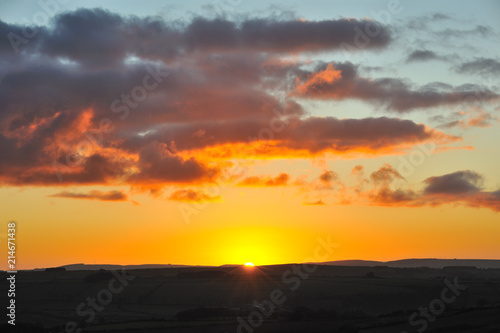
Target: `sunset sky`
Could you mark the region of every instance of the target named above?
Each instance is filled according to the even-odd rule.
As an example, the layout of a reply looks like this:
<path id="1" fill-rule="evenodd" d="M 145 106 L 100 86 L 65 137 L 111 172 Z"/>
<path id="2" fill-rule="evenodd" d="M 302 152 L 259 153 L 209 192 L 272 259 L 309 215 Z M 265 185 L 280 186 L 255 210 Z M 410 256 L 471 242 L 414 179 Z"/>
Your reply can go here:
<path id="1" fill-rule="evenodd" d="M 17 269 L 27 269 L 76 263 L 99 264 L 169 264 L 210 265 L 254 263 L 258 265 L 308 261 L 325 240 L 336 245 L 327 260 L 361 259 L 382 261 L 409 258 L 469 258 L 500 259 L 500 148 L 500 26 L 498 1 L 284 1 L 280 2 L 233 0 L 195 1 L 50 1 L 1 2 L 0 8 L 0 215 L 4 224 L 0 241 L 5 244 L 8 221 L 17 221 Z"/>

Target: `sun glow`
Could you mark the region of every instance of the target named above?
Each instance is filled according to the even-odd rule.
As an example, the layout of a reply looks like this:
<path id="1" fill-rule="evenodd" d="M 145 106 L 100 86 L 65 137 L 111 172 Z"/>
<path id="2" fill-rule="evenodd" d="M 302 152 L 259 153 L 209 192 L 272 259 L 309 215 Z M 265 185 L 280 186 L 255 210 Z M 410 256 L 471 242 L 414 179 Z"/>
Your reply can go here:
<path id="1" fill-rule="evenodd" d="M 255 265 L 251 262 L 246 262 L 244 265 L 244 266 L 249 267 L 254 267 Z"/>

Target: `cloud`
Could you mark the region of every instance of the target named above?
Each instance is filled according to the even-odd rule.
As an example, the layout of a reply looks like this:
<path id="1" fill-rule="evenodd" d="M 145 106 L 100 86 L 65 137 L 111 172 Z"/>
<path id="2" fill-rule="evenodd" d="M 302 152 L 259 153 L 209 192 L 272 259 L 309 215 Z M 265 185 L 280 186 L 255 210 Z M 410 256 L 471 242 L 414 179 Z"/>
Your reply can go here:
<path id="1" fill-rule="evenodd" d="M 291 94 L 297 97 L 312 99 L 333 100 L 341 100 L 352 99 L 361 100 L 385 107 L 386 109 L 403 113 L 418 109 L 424 109 L 442 106 L 454 106 L 466 104 L 473 102 L 486 102 L 500 99 L 500 95 L 476 85 L 464 85 L 455 87 L 438 82 L 415 89 L 409 84 L 401 79 L 389 78 L 370 79 L 359 76 L 357 66 L 348 63 L 327 64 L 318 68 L 312 72 L 305 72 L 296 79 L 296 90 Z"/>
<path id="2" fill-rule="evenodd" d="M 358 175 L 362 175 L 364 170 L 364 166 L 360 165 L 356 165 L 351 171 L 351 174 L 358 176 Z"/>
<path id="3" fill-rule="evenodd" d="M 310 189 L 318 191 L 327 190 L 333 190 L 335 185 L 339 185 L 342 187 L 343 185 L 338 174 L 334 171 L 330 170 L 324 170 L 319 176 L 309 187 Z M 303 190 L 306 189 L 305 186 L 302 186 Z"/>
<path id="4" fill-rule="evenodd" d="M 342 78 L 341 71 L 336 69 L 335 69 L 334 65 L 330 63 L 323 71 L 314 72 L 308 75 L 307 80 L 302 83 L 297 79 L 296 87 L 297 91 L 301 94 L 307 93 L 311 89 L 315 89 L 315 86 L 325 84 L 331 84 L 337 81 Z"/>
<path id="5" fill-rule="evenodd" d="M 174 183 L 189 183 L 195 181 L 200 181 L 212 179 L 220 172 L 215 168 L 210 168 L 193 158 L 184 159 L 170 151 L 167 145 L 156 142 L 152 142 L 141 149 L 139 153 L 139 160 L 137 164 L 139 168 L 139 172 L 133 175 L 129 178 L 131 182 L 147 183 L 151 183 L 155 184 L 159 182 Z"/>
<path id="6" fill-rule="evenodd" d="M 399 189 L 393 190 L 388 187 L 382 187 L 370 195 L 370 199 L 374 202 L 383 206 L 388 206 L 397 205 L 401 203 L 403 204 L 407 204 L 418 197 L 418 194 L 411 190 L 407 190 Z"/>
<path id="7" fill-rule="evenodd" d="M 319 200 L 311 202 L 309 201 L 305 201 L 304 200 L 303 205 L 313 206 L 317 206 L 326 205 L 320 198 Z"/>
<path id="8" fill-rule="evenodd" d="M 417 124 L 412 121 L 386 117 L 355 119 L 340 119 L 332 117 L 311 117 L 302 119 L 293 117 L 274 122 L 274 126 L 278 126 L 283 129 L 272 134 L 272 140 L 266 140 L 267 137 L 260 138 L 256 135 L 264 128 L 268 127 L 269 123 L 251 119 L 221 122 L 198 122 L 194 124 L 166 127 L 161 131 L 146 136 L 140 139 L 132 138 L 123 145 L 132 147 L 137 145 L 136 140 L 157 140 L 161 142 L 176 142 L 176 148 L 180 150 L 196 150 L 201 154 L 207 153 L 206 147 L 219 147 L 218 153 L 222 154 L 219 150 L 224 149 L 224 145 L 233 144 L 241 144 L 237 151 L 229 153 L 238 156 L 245 154 L 249 156 L 261 155 L 266 156 L 294 156 L 293 151 L 304 151 L 311 155 L 329 151 L 340 154 L 351 152 L 380 152 L 389 151 L 393 152 L 399 148 L 431 140 L 438 142 L 453 142 L 461 139 L 431 129 L 422 124 Z"/>
<path id="9" fill-rule="evenodd" d="M 76 160 L 82 162 L 72 167 L 62 164 L 57 160 L 51 161 L 54 163 L 37 167 L 16 165 L 16 166 L 6 168 L 4 172 L 0 175 L 0 181 L 5 184 L 21 186 L 29 184 L 46 186 L 55 185 L 62 185 L 58 178 L 63 176 L 65 184 L 84 184 L 88 185 L 93 184 L 110 185 L 115 183 L 119 177 L 125 174 L 125 162 L 118 160 L 114 160 L 100 154 L 94 154 L 88 157 L 83 157 L 79 156 Z"/>
<path id="10" fill-rule="evenodd" d="M 419 62 L 433 60 L 438 60 L 443 59 L 434 52 L 429 50 L 415 50 L 409 54 L 406 59 L 407 64 L 408 63 L 415 62 Z"/>
<path id="11" fill-rule="evenodd" d="M 433 23 L 441 21 L 449 20 L 453 19 L 449 16 L 445 14 L 439 13 L 434 13 L 432 14 L 424 15 L 412 18 L 407 22 L 407 25 L 411 28 L 418 29 L 416 28 L 421 28 L 425 27 L 426 28 L 429 23 Z"/>
<path id="12" fill-rule="evenodd" d="M 450 18 L 449 16 L 441 13 L 436 13 L 432 15 L 431 20 L 436 21 L 449 20 Z"/>
<path id="13" fill-rule="evenodd" d="M 354 188 L 358 200 L 368 199 L 368 203 L 379 206 L 400 207 L 406 207 L 439 206 L 447 204 L 464 205 L 468 207 L 488 208 L 500 213 L 500 189 L 492 192 L 483 190 L 484 177 L 476 172 L 469 170 L 458 171 L 443 175 L 426 178 L 423 182 L 423 188 L 418 190 L 401 185 L 406 183 L 395 184 L 394 180 L 405 180 L 389 165 L 385 165 L 371 175 L 372 188 L 367 190 L 360 190 L 359 187 Z"/>
<path id="14" fill-rule="evenodd" d="M 85 134 L 78 135 L 77 124 L 56 130 L 50 136 L 40 125 L 32 137 L 24 136 L 14 137 L 11 130 L 10 137 L 0 134 L 0 148 L 11 158 L 0 161 L 0 181 L 5 184 L 18 185 L 60 185 L 60 176 L 65 184 L 112 184 L 120 181 L 126 184 L 152 186 L 156 184 L 202 183 L 214 181 L 222 170 L 217 164 L 208 166 L 209 161 L 239 157 L 282 158 L 308 157 L 327 152 L 338 154 L 390 154 L 400 152 L 413 145 L 432 140 L 437 143 L 450 143 L 461 139 L 429 128 L 411 121 L 385 117 L 357 119 L 339 119 L 331 117 L 310 117 L 303 119 L 293 117 L 281 119 L 282 131 L 274 133 L 272 140 L 259 139 L 257 135 L 262 128 L 267 128 L 270 123 L 256 119 L 229 120 L 223 122 L 207 121 L 170 125 L 166 124 L 163 128 L 144 135 L 127 135 L 125 131 L 108 136 L 108 143 L 101 145 L 87 139 Z M 52 131 L 53 125 L 46 125 Z"/>
<path id="15" fill-rule="evenodd" d="M 497 59 L 487 58 L 480 57 L 472 61 L 462 63 L 462 64 L 455 69 L 459 73 L 472 74 L 476 74 L 484 76 L 496 76 L 500 75 L 500 63 Z"/>
<path id="16" fill-rule="evenodd" d="M 186 28 L 186 37 L 188 48 L 222 48 L 227 47 L 231 48 L 238 47 L 270 52 L 286 52 L 315 51 L 341 48 L 341 43 L 351 43 L 358 34 L 358 31 L 366 31 L 369 25 L 376 25 L 380 28 L 380 32 L 369 45 L 372 49 L 385 46 L 391 41 L 390 30 L 376 22 L 343 19 L 318 21 L 305 21 L 301 20 L 285 21 L 280 21 L 264 19 L 253 19 L 241 22 L 239 28 L 235 23 L 219 19 L 210 21 L 202 18 L 197 18 Z"/>
<path id="17" fill-rule="evenodd" d="M 462 128 L 475 127 L 488 127 L 492 126 L 492 122 L 498 120 L 498 117 L 484 111 L 480 111 L 478 115 L 474 117 L 470 117 L 467 121 L 460 124 Z"/>
<path id="18" fill-rule="evenodd" d="M 66 198 L 77 199 L 97 200 L 104 201 L 125 201 L 129 198 L 126 194 L 121 191 L 115 191 L 117 190 L 105 192 L 94 190 L 87 193 L 79 193 L 63 191 L 49 196 L 50 197 Z"/>
<path id="19" fill-rule="evenodd" d="M 465 171 L 460 171 L 441 176 L 427 178 L 424 181 L 427 185 L 423 192 L 426 194 L 462 194 L 479 191 L 480 189 L 479 185 L 483 180 L 482 176 L 475 172 L 467 170 Z"/>
<path id="20" fill-rule="evenodd" d="M 404 179 L 397 170 L 395 170 L 392 166 L 388 164 L 384 164 L 380 169 L 374 172 L 370 175 L 371 180 L 377 184 L 383 184 L 390 183 L 395 179 Z"/>
<path id="21" fill-rule="evenodd" d="M 185 202 L 213 202 L 220 201 L 221 197 L 219 196 L 212 196 L 201 191 L 189 189 L 180 189 L 171 193 L 171 194 L 168 198 L 169 200 Z"/>
<path id="22" fill-rule="evenodd" d="M 499 118 L 495 115 L 484 110 L 479 108 L 471 108 L 470 110 L 466 111 L 453 112 L 447 116 L 440 115 L 431 117 L 430 121 L 442 123 L 436 127 L 445 129 L 448 128 L 459 127 L 463 129 L 467 129 L 473 127 L 478 127 L 482 128 L 491 127 Z"/>
<path id="23" fill-rule="evenodd" d="M 415 17 L 405 21 L 404 27 L 410 32 L 418 32 L 420 37 L 422 32 L 426 32 L 428 35 L 433 37 L 433 40 L 421 41 L 420 42 L 432 43 L 437 38 L 441 45 L 448 44 L 448 40 L 453 39 L 464 39 L 474 37 L 478 37 L 485 38 L 493 36 L 495 34 L 492 28 L 488 26 L 479 24 L 474 24 L 469 20 L 457 19 L 441 13 L 434 13 L 436 14 Z M 447 25 L 451 26 L 448 28 L 442 28 Z"/>
<path id="24" fill-rule="evenodd" d="M 494 35 L 493 29 L 491 27 L 483 25 L 476 25 L 472 28 L 468 29 L 457 29 L 449 28 L 439 31 L 435 32 L 436 35 L 440 37 L 445 39 L 454 38 L 465 38 L 468 36 L 479 36 L 484 38 L 489 37 Z"/>
<path id="25" fill-rule="evenodd" d="M 213 182 L 219 178 L 231 159 L 309 158 L 324 154 L 355 156 L 402 153 L 414 145 L 429 141 L 444 145 L 462 139 L 409 120 L 385 117 L 357 119 L 312 116 L 312 111 L 288 91 L 298 88 L 303 96 L 314 96 L 315 92 L 336 87 L 339 99 L 360 99 L 403 112 L 419 105 L 422 93 L 398 79 L 369 80 L 358 75 L 356 66 L 350 63 L 320 64 L 315 71 L 303 70 L 317 63 L 300 60 L 299 53 L 309 54 L 342 49 L 342 43 L 351 44 L 359 33 L 376 25 L 380 32 L 362 52 L 387 47 L 392 39 L 390 29 L 374 21 L 342 18 L 332 20 L 308 21 L 285 18 L 242 18 L 238 20 L 195 18 L 182 22 L 171 22 L 155 18 L 127 17 L 100 9 L 82 9 L 57 15 L 48 27 L 39 28 L 37 37 L 19 45 L 19 51 L 16 55 L 7 37 L 0 41 L 0 150 L 5 158 L 0 161 L 0 184 L 9 186 L 112 185 L 121 184 L 158 194 L 166 184 L 192 186 Z M 24 26 L 0 22 L 0 33 L 22 33 Z M 262 181 L 262 186 L 283 186 L 289 179 L 268 177 Z M 447 104 L 454 93 L 451 87 L 452 92 L 436 93 L 443 102 L 431 102 L 435 105 Z M 484 100 L 493 98 L 486 93 Z"/>
<path id="26" fill-rule="evenodd" d="M 372 203 L 384 206 L 397 205 L 401 203 L 405 203 L 417 197 L 417 194 L 410 190 L 396 188 L 398 189 L 392 189 L 395 182 L 400 182 L 405 180 L 401 174 L 389 164 L 385 164 L 377 170 L 371 173 L 370 180 L 362 180 L 363 174 L 362 172 L 363 168 L 356 167 L 353 170 L 358 177 L 358 184 L 354 189 L 358 196 L 366 195 Z M 373 188 L 365 193 L 363 191 L 365 184 L 369 184 L 373 184 Z"/>
<path id="27" fill-rule="evenodd" d="M 420 196 L 414 204 L 419 205 L 428 205 L 435 206 L 452 203 L 461 204 L 469 207 L 488 208 L 498 212 L 500 211 L 500 189 L 492 192 L 483 190 L 484 177 L 476 172 L 468 170 L 454 172 L 449 174 L 427 178 L 424 182 L 426 186 Z"/>
<path id="28" fill-rule="evenodd" d="M 324 171 L 319 177 L 320 181 L 324 183 L 329 184 L 330 182 L 338 179 L 338 174 L 333 171 Z"/>
<path id="29" fill-rule="evenodd" d="M 287 52 L 306 52 L 339 49 L 342 43 L 352 43 L 358 35 L 376 26 L 379 33 L 370 39 L 369 48 L 379 48 L 387 46 L 391 40 L 390 28 L 370 20 L 342 19 L 315 21 L 291 20 L 279 20 L 270 18 L 248 19 L 236 23 L 222 18 L 208 19 L 198 16 L 187 22 L 174 24 L 155 18 L 124 17 L 102 9 L 80 9 L 72 12 L 68 12 L 55 16 L 50 29 L 39 29 L 37 39 L 23 47 L 32 52 L 38 51 L 47 56 L 67 58 L 82 64 L 101 67 L 123 60 L 129 53 L 148 59 L 170 59 L 191 53 L 233 50 L 280 53 Z M 0 23 L 0 32 L 17 32 L 20 37 L 23 26 Z M 3 45 L 1 49 L 8 50 L 9 46 Z"/>
<path id="30" fill-rule="evenodd" d="M 288 185 L 288 182 L 290 178 L 289 174 L 285 173 L 280 173 L 277 177 L 261 176 L 252 176 L 244 178 L 241 182 L 238 183 L 238 186 L 259 187 L 269 187 L 284 186 Z"/>

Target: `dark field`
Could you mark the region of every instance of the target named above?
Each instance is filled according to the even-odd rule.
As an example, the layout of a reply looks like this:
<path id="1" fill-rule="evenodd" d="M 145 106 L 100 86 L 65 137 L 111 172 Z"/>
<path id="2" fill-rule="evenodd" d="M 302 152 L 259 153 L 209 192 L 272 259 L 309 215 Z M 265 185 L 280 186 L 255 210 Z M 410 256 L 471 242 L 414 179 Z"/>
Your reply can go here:
<path id="1" fill-rule="evenodd" d="M 42 271 L 25 271 L 17 273 L 16 290 L 16 332 L 109 332 L 114 333 L 157 332 L 337 332 L 383 333 L 400 332 L 445 332 L 500 333 L 500 269 L 481 269 L 462 267 L 448 267 L 441 269 L 413 268 L 318 266 L 281 265 L 249 268 L 241 267 L 204 267 L 127 270 L 124 277 L 122 271 Z M 6 273 L 2 272 L 2 279 L 6 279 Z M 5 287 L 0 293 L 8 293 Z"/>

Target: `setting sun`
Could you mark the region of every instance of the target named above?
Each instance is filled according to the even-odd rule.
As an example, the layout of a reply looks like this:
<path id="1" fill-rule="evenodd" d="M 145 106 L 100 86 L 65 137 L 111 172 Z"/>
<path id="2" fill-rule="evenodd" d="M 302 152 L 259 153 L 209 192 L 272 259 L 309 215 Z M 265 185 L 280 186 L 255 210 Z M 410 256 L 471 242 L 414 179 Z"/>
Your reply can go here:
<path id="1" fill-rule="evenodd" d="M 255 265 L 251 262 L 247 262 L 243 265 L 249 267 L 254 267 Z"/>

